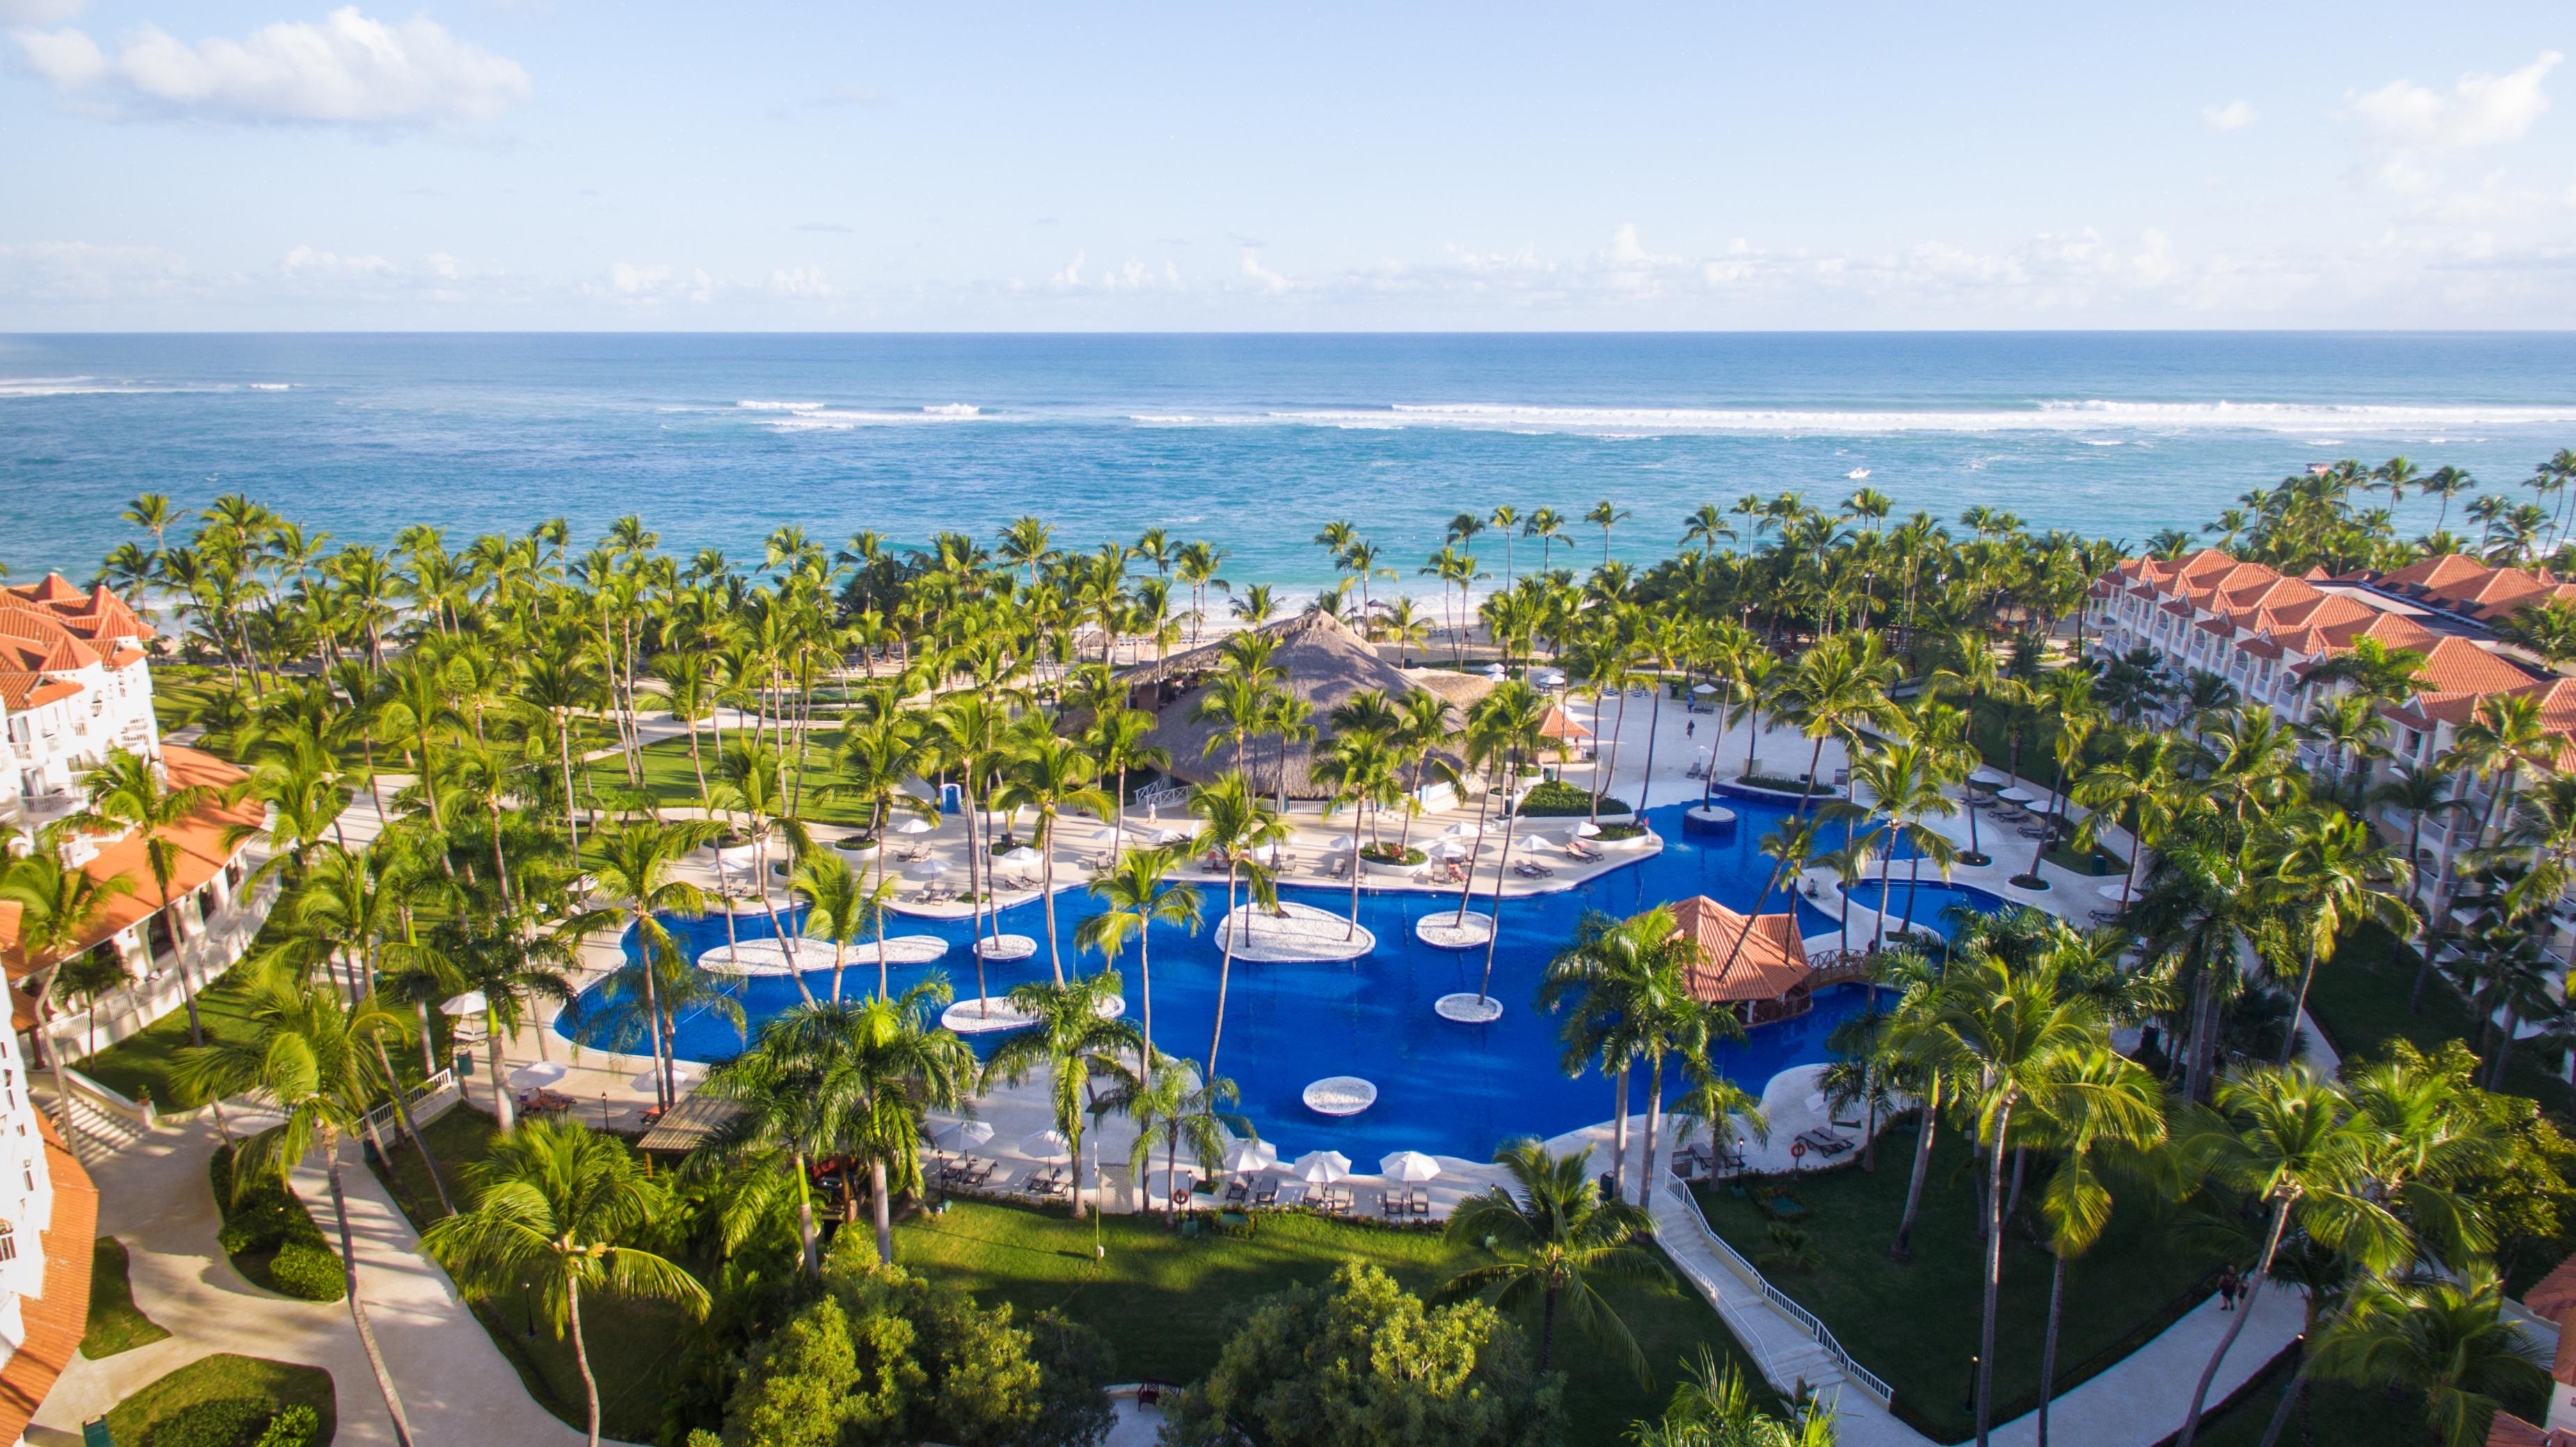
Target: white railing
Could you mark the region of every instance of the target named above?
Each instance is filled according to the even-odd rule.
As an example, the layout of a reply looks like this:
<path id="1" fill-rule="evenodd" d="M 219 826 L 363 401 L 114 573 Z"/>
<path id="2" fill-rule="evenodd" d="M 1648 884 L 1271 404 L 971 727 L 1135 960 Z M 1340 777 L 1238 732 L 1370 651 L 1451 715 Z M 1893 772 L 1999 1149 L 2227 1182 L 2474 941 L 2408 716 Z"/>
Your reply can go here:
<path id="1" fill-rule="evenodd" d="M 1186 784 L 1176 783 L 1139 794 L 1133 802 L 1137 805 L 1149 808 L 1158 808 L 1186 802 L 1192 789 Z"/>
<path id="2" fill-rule="evenodd" d="M 235 894 L 227 906 L 155 961 L 171 961 L 150 977 L 105 995 L 90 1009 L 63 1012 L 47 1024 L 52 1043 L 82 1052 L 123 1041 L 184 1004 L 187 988 L 200 989 L 237 962 L 265 921 L 279 893 L 279 880 L 272 874 L 247 891 Z"/>
<path id="3" fill-rule="evenodd" d="M 409 1106 L 414 1123 L 426 1125 L 459 1102 L 461 1094 L 450 1070 L 441 1070 L 405 1091 L 405 1104 Z M 391 1101 L 370 1109 L 365 1118 L 379 1136 L 389 1138 L 399 1133 L 400 1117 Z"/>
<path id="4" fill-rule="evenodd" d="M 1758 1269 L 1710 1227 L 1694 1199 L 1680 1186 L 1666 1186 L 1677 1196 L 1687 1215 L 1716 1256 L 1747 1285 L 1759 1291 L 1776 1308 L 1811 1334 L 1853 1384 L 1884 1406 L 1892 1404 L 1893 1390 L 1885 1381 L 1858 1364 L 1820 1319 L 1767 1280 Z"/>
<path id="5" fill-rule="evenodd" d="M 149 1100 L 138 1102 L 66 1065 L 51 1071 L 30 1071 L 31 1082 L 51 1085 L 54 1089 L 65 1092 L 103 1114 L 126 1120 L 147 1131 L 157 1128 L 158 1112 Z"/>

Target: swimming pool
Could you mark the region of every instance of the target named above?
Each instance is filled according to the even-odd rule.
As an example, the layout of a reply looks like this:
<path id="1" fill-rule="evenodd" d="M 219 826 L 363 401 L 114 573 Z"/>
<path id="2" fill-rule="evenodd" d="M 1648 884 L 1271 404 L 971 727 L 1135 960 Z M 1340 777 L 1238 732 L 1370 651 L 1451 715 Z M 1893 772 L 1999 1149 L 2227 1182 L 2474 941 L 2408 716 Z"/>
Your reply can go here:
<path id="1" fill-rule="evenodd" d="M 1888 881 L 1887 932 L 1894 935 L 1902 922 L 1910 918 L 1913 928 L 1950 938 L 1952 931 L 1945 915 L 1952 906 L 1963 906 L 1976 913 L 1991 915 L 2012 907 L 2011 902 L 1988 891 L 1973 886 L 1929 880 L 1914 884 L 1901 877 Z M 1853 884 L 1845 893 L 1850 902 L 1861 909 L 1878 910 L 1882 883 L 1875 878 Z M 1855 944 L 1864 943 L 1855 920 Z"/>
<path id="2" fill-rule="evenodd" d="M 1477 989 L 1483 953 L 1433 950 L 1413 938 L 1415 919 L 1456 903 L 1456 896 L 1362 891 L 1359 916 L 1378 941 L 1374 952 L 1351 963 L 1234 965 L 1217 1068 L 1242 1089 L 1241 1111 L 1286 1155 L 1329 1146 L 1363 1165 L 1400 1148 L 1481 1160 L 1509 1136 L 1551 1136 L 1611 1117 L 1613 1094 L 1599 1078 L 1564 1074 L 1556 1018 L 1533 1015 L 1529 1001 L 1545 963 L 1588 909 L 1623 915 L 1699 893 L 1747 909 L 1770 875 L 1758 845 L 1787 811 L 1738 800 L 1741 827 L 1716 842 L 1682 833 L 1681 803 L 1649 811 L 1665 849 L 1565 892 L 1505 899 L 1491 991 L 1507 1010 L 1493 1025 L 1467 1026 L 1442 1020 L 1430 1008 L 1439 995 Z M 1159 927 L 1152 938 L 1156 1044 L 1201 1061 L 1209 1050 L 1220 955 L 1211 933 L 1223 908 L 1222 884 L 1205 890 L 1208 925 L 1195 937 Z M 1720 1068 L 1756 1094 L 1777 1071 L 1824 1059 L 1826 1034 L 1863 1002 L 1861 988 L 1822 991 L 1808 1016 L 1755 1030 L 1747 1043 L 1722 1048 Z M 970 922 L 903 919 L 889 933 L 939 935 L 954 947 L 938 965 L 894 967 L 895 989 L 938 970 L 966 997 L 975 991 Z M 1040 941 L 1035 958 L 985 967 L 990 991 L 1050 978 L 1041 905 L 1033 901 L 1002 911 L 1002 928 Z M 1316 1079 L 1347 1073 L 1377 1084 L 1378 1103 L 1359 1116 L 1328 1120 L 1306 1110 L 1301 1091 Z M 675 1044 L 683 1058 L 716 1062 L 740 1051 L 744 1037 L 711 1010 L 681 1018 Z M 799 999 L 793 981 L 771 977 L 741 980 L 736 995 L 753 1028 Z M 1101 961 L 1073 950 L 1074 931 L 1098 904 L 1079 890 L 1058 896 L 1058 927 L 1068 971 L 1095 972 Z M 672 920 L 692 957 L 726 941 L 724 920 Z M 1283 887 L 1282 894 L 1323 910 L 1348 911 L 1348 887 Z M 856 946 L 845 990 L 873 988 L 874 959 Z M 1123 962 L 1130 1020 L 1139 1016 L 1139 984 L 1132 947 Z M 732 927 L 745 940 L 771 935 L 765 916 L 737 916 Z M 1810 934 L 1832 929 L 1832 920 L 1800 901 L 1801 926 Z M 808 972 L 809 987 L 828 980 L 829 968 Z M 1645 1087 L 1639 1080 L 1632 1109 L 1643 1110 Z"/>

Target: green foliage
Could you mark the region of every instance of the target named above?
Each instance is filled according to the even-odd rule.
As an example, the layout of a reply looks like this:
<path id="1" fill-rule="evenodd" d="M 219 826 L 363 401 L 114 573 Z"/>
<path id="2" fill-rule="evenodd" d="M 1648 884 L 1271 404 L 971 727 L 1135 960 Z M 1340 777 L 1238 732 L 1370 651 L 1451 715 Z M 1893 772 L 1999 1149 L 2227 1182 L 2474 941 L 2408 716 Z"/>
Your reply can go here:
<path id="1" fill-rule="evenodd" d="M 283 1447 L 287 1442 L 328 1442 L 337 1424 L 332 1375 L 325 1369 L 219 1352 L 183 1366 L 126 1395 L 106 1416 L 116 1442 L 150 1447 L 165 1441 L 219 1443 L 227 1447 Z M 292 1414 L 296 1423 L 310 1422 L 309 1436 L 268 1442 L 265 1436 L 277 1421 Z M 241 1435 L 197 1435 L 237 1425 Z M 231 1406 L 208 1407 L 217 1404 L 248 1403 L 253 1410 L 246 1414 Z"/>
<path id="2" fill-rule="evenodd" d="M 271 1287 L 282 1294 L 307 1301 L 328 1302 L 341 1300 L 345 1293 L 345 1277 L 342 1264 L 335 1251 L 321 1244 L 299 1240 L 290 1240 L 280 1247 L 268 1268 Z"/>
<path id="3" fill-rule="evenodd" d="M 1561 1378 L 1536 1376 L 1523 1336 L 1493 1308 L 1476 1300 L 1431 1309 L 1374 1266 L 1346 1265 L 1322 1288 L 1300 1286 L 1263 1300 L 1221 1352 L 1215 1368 L 1183 1396 L 1166 1430 L 1167 1440 L 1186 1447 L 1232 1447 L 1251 1440 L 1273 1447 L 1527 1447 L 1555 1443 L 1564 1431 Z"/>
<path id="4" fill-rule="evenodd" d="M 1591 794 L 1562 780 L 1549 780 L 1534 786 L 1519 804 L 1518 812 L 1521 817 L 1564 817 L 1594 813 Z M 1598 813 L 1623 814 L 1632 812 L 1629 802 L 1605 795 L 1600 801 Z"/>
<path id="5" fill-rule="evenodd" d="M 1644 836 L 1648 830 L 1642 822 L 1623 822 L 1601 825 L 1595 839 L 1601 842 L 1617 842 Z"/>
<path id="6" fill-rule="evenodd" d="M 345 1278 L 339 1258 L 298 1197 L 275 1175 L 263 1172 L 236 1182 L 233 1167 L 236 1147 L 229 1142 L 212 1153 L 209 1164 L 210 1183 L 222 1221 L 217 1240 L 245 1276 L 280 1293 L 311 1301 L 339 1301 L 345 1294 Z"/>
<path id="7" fill-rule="evenodd" d="M 1403 847 L 1388 843 L 1374 843 L 1361 846 L 1359 853 L 1364 861 L 1375 864 L 1409 866 L 1421 864 L 1429 858 L 1425 851 L 1417 847 Z"/>
<path id="8" fill-rule="evenodd" d="M 1109 1349 L 1096 1333 L 1046 1312 L 1022 1328 L 1009 1305 L 985 1309 L 964 1293 L 876 1263 L 863 1234 L 846 1233 L 825 1267 L 825 1293 L 751 1348 L 747 1368 L 725 1408 L 724 1447 L 892 1447 L 927 1440 L 967 1447 L 1087 1447 L 1105 1435 L 1112 1419 L 1102 1386 L 1112 1369 Z"/>
<path id="9" fill-rule="evenodd" d="M 2502 1153 L 2473 1167 L 2453 1188 L 2478 1204 L 2495 1241 L 2493 1252 L 2499 1270 L 2513 1278 L 2519 1270 L 2545 1271 L 2576 1249 L 2576 1145 L 2536 1103 L 2522 1096 L 2480 1090 L 2473 1084 L 2482 1064 L 2462 1040 L 2448 1040 L 2428 1054 L 2401 1038 L 2390 1041 L 2385 1054 L 2393 1063 L 2447 1076 L 2494 1124 Z"/>
<path id="10" fill-rule="evenodd" d="M 254 1447 L 312 1447 L 321 1440 L 321 1421 L 318 1413 L 309 1406 L 295 1403 L 274 1414 Z"/>

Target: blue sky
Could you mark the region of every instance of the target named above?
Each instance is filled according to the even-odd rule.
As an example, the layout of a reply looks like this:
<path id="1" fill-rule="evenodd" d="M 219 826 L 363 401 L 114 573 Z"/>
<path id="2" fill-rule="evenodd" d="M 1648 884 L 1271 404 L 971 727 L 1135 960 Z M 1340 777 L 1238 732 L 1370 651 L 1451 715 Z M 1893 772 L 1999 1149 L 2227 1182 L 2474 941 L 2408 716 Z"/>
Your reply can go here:
<path id="1" fill-rule="evenodd" d="M 1894 327 L 2576 327 L 2576 119 L 2567 107 L 2576 12 L 2559 4 L 2260 6 L 1919 6 L 691 6 L 576 0 L 434 0 L 418 10 L 297 0 L 0 0 L 0 328 L 1248 329 Z"/>

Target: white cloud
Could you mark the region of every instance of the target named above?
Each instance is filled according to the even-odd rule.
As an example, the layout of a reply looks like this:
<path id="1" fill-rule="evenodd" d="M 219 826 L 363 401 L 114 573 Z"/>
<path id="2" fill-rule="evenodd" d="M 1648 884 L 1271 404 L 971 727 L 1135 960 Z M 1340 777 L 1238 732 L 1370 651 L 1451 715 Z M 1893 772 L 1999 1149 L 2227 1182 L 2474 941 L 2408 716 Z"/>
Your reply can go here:
<path id="1" fill-rule="evenodd" d="M 1078 251 L 1076 256 L 1061 269 L 1050 275 L 1048 285 L 1060 290 L 1076 288 L 1082 285 L 1081 269 L 1088 253 Z"/>
<path id="2" fill-rule="evenodd" d="M 81 30 L 20 31 L 15 36 L 25 63 L 62 93 L 100 100 L 119 112 L 249 123 L 304 123 L 396 127 L 491 119 L 532 95 L 532 82 L 518 63 L 455 37 L 435 22 L 420 16 L 396 25 L 368 18 L 354 6 L 343 6 L 319 22 L 280 22 L 261 27 L 242 40 L 215 38 L 190 44 L 149 23 L 127 35 L 111 57 Z"/>
<path id="3" fill-rule="evenodd" d="M 182 258 L 156 247 L 56 241 L 0 246 L 0 298 L 55 303 L 90 303 L 137 297 L 168 298 L 186 289 L 194 279 Z"/>
<path id="4" fill-rule="evenodd" d="M 396 265 L 384 257 L 370 254 L 345 256 L 306 245 L 298 245 L 289 252 L 281 264 L 282 272 L 291 277 L 320 277 L 342 279 L 388 277 L 399 271 Z"/>
<path id="5" fill-rule="evenodd" d="M 772 269 L 767 288 L 772 295 L 795 300 L 819 300 L 831 298 L 836 292 L 819 266 Z"/>
<path id="6" fill-rule="evenodd" d="M 2396 80 L 2376 90 L 2348 97 L 2352 109 L 2384 142 L 2403 148 L 2454 149 L 2492 145 L 2520 139 L 2550 106 L 2541 83 L 2564 57 L 2550 50 L 2520 69 L 2503 75 L 2480 73 L 2465 74 L 2447 95 L 2411 81 Z"/>
<path id="7" fill-rule="evenodd" d="M 1285 276 L 1262 265 L 1257 248 L 1247 247 L 1241 253 L 1240 274 L 1256 283 L 1263 290 L 1274 293 L 1286 291 L 1290 284 Z"/>
<path id="8" fill-rule="evenodd" d="M 2220 104 L 2204 105 L 2201 113 L 2205 124 L 2214 130 L 2227 131 L 2242 129 L 2254 123 L 2258 118 L 2258 113 L 2248 102 L 2239 99 Z"/>
<path id="9" fill-rule="evenodd" d="M 13 25 L 59 24 L 77 16 L 83 8 L 83 0 L 0 0 L 0 24 Z"/>
<path id="10" fill-rule="evenodd" d="M 669 281 L 673 273 L 667 265 L 641 266 L 619 261 L 610 266 L 610 288 L 618 294 L 629 296 L 638 296 L 657 290 Z"/>

